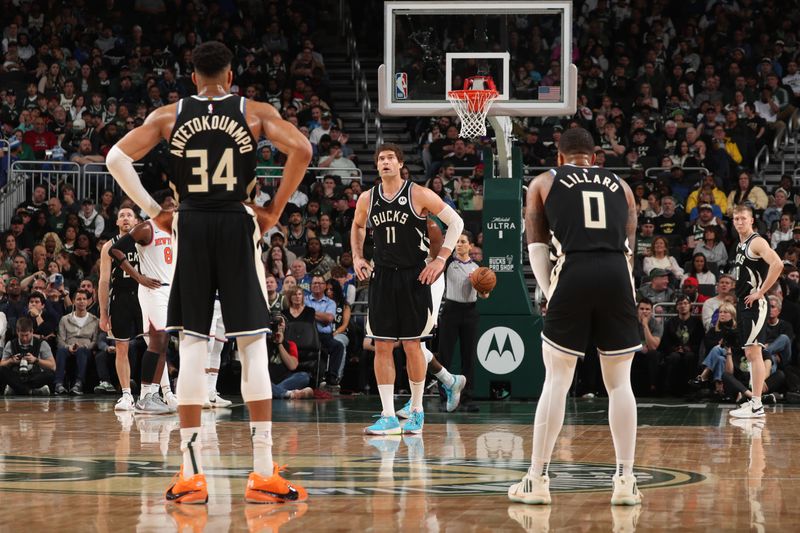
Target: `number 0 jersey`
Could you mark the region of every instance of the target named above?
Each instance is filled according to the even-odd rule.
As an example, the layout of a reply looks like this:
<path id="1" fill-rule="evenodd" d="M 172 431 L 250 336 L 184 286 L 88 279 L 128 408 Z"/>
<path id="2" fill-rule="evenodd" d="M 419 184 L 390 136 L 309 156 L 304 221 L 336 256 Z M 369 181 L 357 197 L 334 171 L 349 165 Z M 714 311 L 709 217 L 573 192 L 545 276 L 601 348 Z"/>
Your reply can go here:
<path id="1" fill-rule="evenodd" d="M 370 190 L 370 204 L 367 221 L 373 232 L 374 252 L 373 258 L 376 266 L 400 269 L 423 266 L 429 251 L 429 239 L 427 233 L 427 220 L 416 213 L 412 204 L 412 189 L 414 185 L 410 180 L 406 180 L 393 199 L 386 199 L 381 183 Z"/>
<path id="2" fill-rule="evenodd" d="M 169 140 L 171 171 L 170 183 L 183 208 L 215 209 L 246 201 L 254 191 L 257 156 L 257 143 L 246 122 L 246 98 L 230 95 L 219 97 L 207 97 L 191 96 L 178 101 L 176 122 Z"/>
<path id="3" fill-rule="evenodd" d="M 152 239 L 149 244 L 145 245 L 136 244 L 139 260 L 141 273 L 146 276 L 160 281 L 164 284 L 171 284 L 174 270 L 173 263 L 173 257 L 172 238 L 170 234 L 159 229 L 152 221 L 148 221 L 152 228 Z"/>
<path id="4" fill-rule="evenodd" d="M 552 242 L 558 256 L 571 252 L 612 251 L 630 253 L 626 232 L 628 216 L 628 204 L 620 178 L 610 171 L 599 167 L 582 167 L 571 165 L 565 165 L 550 170 L 554 177 L 553 183 L 544 205 L 552 236 Z"/>

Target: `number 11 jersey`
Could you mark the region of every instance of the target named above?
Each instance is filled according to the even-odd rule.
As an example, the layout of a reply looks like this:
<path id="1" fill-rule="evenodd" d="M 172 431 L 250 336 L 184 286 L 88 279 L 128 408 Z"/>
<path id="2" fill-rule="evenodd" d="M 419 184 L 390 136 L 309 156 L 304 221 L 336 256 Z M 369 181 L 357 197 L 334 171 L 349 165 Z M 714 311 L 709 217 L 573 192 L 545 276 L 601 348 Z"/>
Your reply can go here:
<path id="1" fill-rule="evenodd" d="M 631 253 L 626 233 L 628 214 L 628 203 L 619 177 L 609 170 L 597 167 L 580 167 L 572 165 L 565 165 L 550 170 L 554 177 L 552 186 L 545 202 L 545 209 L 552 236 L 552 240 L 557 256 L 572 252 L 615 251 Z"/>

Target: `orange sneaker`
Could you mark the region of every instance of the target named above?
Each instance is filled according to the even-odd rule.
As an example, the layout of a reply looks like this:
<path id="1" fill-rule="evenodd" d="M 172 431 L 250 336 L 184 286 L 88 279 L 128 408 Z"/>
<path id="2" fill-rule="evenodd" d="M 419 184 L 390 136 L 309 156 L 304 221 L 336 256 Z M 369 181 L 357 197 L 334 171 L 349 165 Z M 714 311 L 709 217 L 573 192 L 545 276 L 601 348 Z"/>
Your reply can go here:
<path id="1" fill-rule="evenodd" d="M 182 466 L 180 471 L 173 479 L 171 484 L 164 494 L 168 502 L 186 504 L 204 504 L 208 502 L 208 493 L 206 480 L 204 474 L 196 474 L 187 479 L 182 475 Z"/>
<path id="2" fill-rule="evenodd" d="M 308 505 L 305 503 L 288 504 L 278 507 L 270 506 L 266 508 L 263 506 L 249 506 L 245 508 L 245 516 L 249 533 L 258 533 L 266 530 L 273 533 L 277 533 L 280 527 L 291 521 L 304 515 L 307 511 Z"/>
<path id="3" fill-rule="evenodd" d="M 280 467 L 273 463 L 273 474 L 269 477 L 265 477 L 253 472 L 249 475 L 245 494 L 245 498 L 248 503 L 294 503 L 306 501 L 308 497 L 307 491 L 302 487 L 297 484 L 289 482 L 281 477 L 280 472 L 285 469 L 285 466 Z"/>
<path id="4" fill-rule="evenodd" d="M 167 503 L 165 507 L 167 512 L 176 524 L 178 533 L 202 533 L 207 525 L 208 515 L 208 509 L 204 506 L 187 506 L 177 505 L 173 503 Z"/>

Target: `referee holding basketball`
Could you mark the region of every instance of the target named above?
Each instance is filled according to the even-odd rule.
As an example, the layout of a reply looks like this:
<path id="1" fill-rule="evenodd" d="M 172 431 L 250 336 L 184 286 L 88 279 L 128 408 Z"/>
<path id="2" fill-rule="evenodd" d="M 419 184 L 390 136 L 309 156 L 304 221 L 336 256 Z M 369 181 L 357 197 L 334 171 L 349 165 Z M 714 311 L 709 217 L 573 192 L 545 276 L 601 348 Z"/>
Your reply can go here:
<path id="1" fill-rule="evenodd" d="M 472 243 L 471 233 L 463 232 L 456 243 L 454 255 L 448 260 L 444 270 L 445 282 L 445 293 L 441 316 L 439 322 L 439 348 L 438 359 L 445 368 L 450 369 L 456 342 L 460 340 L 461 372 L 466 378 L 466 386 L 462 393 L 461 410 L 471 412 L 477 412 L 479 408 L 469 402 L 471 394 L 473 378 L 473 362 L 477 352 L 479 314 L 476 303 L 478 297 L 487 298 L 489 293 L 478 293 L 472 285 L 472 275 L 480 266 L 470 258 L 469 253 Z"/>

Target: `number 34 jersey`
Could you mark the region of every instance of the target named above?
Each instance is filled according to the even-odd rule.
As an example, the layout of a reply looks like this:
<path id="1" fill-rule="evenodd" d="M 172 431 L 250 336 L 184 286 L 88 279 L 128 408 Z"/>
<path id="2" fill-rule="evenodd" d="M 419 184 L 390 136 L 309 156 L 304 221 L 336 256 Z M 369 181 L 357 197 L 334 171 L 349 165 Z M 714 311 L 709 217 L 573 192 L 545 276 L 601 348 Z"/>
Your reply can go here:
<path id="1" fill-rule="evenodd" d="M 233 95 L 218 97 L 190 96 L 179 101 L 177 105 L 177 116 L 169 142 L 171 169 L 170 183 L 183 210 L 188 207 L 211 210 L 233 206 L 247 200 L 254 191 L 257 156 L 257 143 L 246 122 L 246 111 L 247 99 Z"/>
<path id="2" fill-rule="evenodd" d="M 557 256 L 572 252 L 615 251 L 630 253 L 626 232 L 628 216 L 628 203 L 619 177 L 609 170 L 597 167 L 582 167 L 571 165 L 565 165 L 549 170 L 553 175 L 553 183 L 545 202 L 545 210 Z"/>

